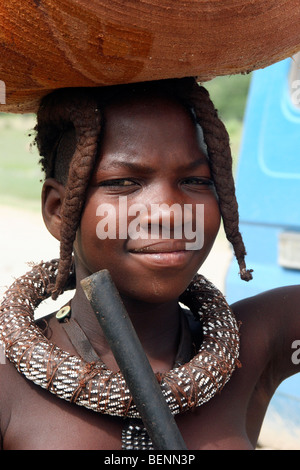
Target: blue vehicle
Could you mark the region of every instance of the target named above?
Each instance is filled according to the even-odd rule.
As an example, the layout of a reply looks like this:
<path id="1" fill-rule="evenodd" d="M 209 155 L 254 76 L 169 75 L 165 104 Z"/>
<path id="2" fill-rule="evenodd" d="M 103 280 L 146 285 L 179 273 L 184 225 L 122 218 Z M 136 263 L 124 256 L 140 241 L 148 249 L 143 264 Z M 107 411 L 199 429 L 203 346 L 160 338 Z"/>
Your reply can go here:
<path id="1" fill-rule="evenodd" d="M 248 254 L 246 258 L 247 267 L 254 270 L 254 279 L 248 283 L 242 282 L 238 275 L 238 267 L 235 260 L 230 265 L 226 280 L 226 295 L 229 303 L 251 296 L 266 290 L 285 285 L 300 284 L 300 53 L 293 57 L 253 73 L 244 122 L 244 130 L 236 180 L 237 195 L 240 215 L 240 227 Z M 288 432 L 298 439 L 300 450 L 300 373 L 284 382 L 275 394 L 270 406 L 271 414 L 277 412 Z"/>

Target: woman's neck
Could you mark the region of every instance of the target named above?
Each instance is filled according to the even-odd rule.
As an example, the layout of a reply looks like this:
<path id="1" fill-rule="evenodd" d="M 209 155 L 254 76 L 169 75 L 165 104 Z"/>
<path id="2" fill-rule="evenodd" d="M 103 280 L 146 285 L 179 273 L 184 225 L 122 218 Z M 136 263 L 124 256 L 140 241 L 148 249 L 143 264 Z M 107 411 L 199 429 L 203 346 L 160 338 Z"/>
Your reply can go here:
<path id="1" fill-rule="evenodd" d="M 171 369 L 173 366 L 178 347 L 180 332 L 180 309 L 177 300 L 160 304 L 152 304 L 122 297 L 122 300 L 151 365 L 154 371 L 162 373 Z M 71 303 L 72 313 L 72 318 L 76 320 L 84 331 L 96 351 L 108 368 L 115 371 L 119 369 L 106 338 L 93 310 L 84 293 L 80 285 L 77 285 L 76 293 Z"/>

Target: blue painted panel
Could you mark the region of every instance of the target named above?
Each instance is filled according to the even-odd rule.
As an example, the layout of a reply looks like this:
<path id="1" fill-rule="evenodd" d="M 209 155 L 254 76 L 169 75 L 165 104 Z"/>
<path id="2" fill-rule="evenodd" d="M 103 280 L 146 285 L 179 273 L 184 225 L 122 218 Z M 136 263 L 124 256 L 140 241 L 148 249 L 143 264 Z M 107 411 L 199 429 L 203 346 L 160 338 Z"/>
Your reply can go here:
<path id="1" fill-rule="evenodd" d="M 293 226 L 300 227 L 300 212 L 299 208 L 300 190 L 300 109 L 293 105 L 289 89 L 288 77 L 292 59 L 288 59 L 265 69 L 254 73 L 250 89 L 244 124 L 244 131 L 237 175 L 237 195 L 239 203 L 241 221 L 284 226 Z"/>

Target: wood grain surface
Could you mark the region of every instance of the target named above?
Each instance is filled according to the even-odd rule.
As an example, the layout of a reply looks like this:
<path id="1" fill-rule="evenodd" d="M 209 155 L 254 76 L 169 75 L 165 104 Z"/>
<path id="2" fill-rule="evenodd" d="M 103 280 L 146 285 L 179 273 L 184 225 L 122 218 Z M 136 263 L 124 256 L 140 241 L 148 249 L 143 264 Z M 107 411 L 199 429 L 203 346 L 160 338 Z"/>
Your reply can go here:
<path id="1" fill-rule="evenodd" d="M 6 104 L 1 104 L 1 111 L 18 112 L 34 112 L 41 97 L 55 88 L 81 86 L 96 86 L 188 76 L 198 76 L 200 81 L 206 81 L 216 76 L 248 72 L 263 67 L 292 55 L 300 49 L 300 0 L 101 0 L 2 0 L 0 4 L 0 79 L 6 86 Z"/>

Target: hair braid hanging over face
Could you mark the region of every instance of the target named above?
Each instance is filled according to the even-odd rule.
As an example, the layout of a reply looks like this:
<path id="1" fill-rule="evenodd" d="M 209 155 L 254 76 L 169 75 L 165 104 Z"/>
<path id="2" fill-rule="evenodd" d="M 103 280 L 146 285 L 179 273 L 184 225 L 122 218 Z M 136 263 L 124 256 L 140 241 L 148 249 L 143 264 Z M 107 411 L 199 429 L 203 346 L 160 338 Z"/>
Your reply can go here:
<path id="1" fill-rule="evenodd" d="M 53 176 L 57 149 L 64 130 L 73 126 L 76 134 L 76 148 L 70 164 L 67 182 L 65 188 L 65 195 L 61 210 L 60 257 L 56 284 L 52 290 L 52 298 L 56 299 L 63 291 L 69 277 L 72 263 L 73 244 L 80 221 L 82 208 L 84 204 L 86 191 L 98 152 L 98 143 L 101 126 L 101 118 L 96 101 L 90 93 L 78 92 L 69 96 L 69 91 L 48 96 L 42 103 L 38 114 L 37 135 L 36 141 L 41 155 L 45 156 L 41 161 L 44 168 L 47 163 L 46 177 Z M 48 135 L 48 148 L 45 148 L 43 136 Z"/>
<path id="2" fill-rule="evenodd" d="M 240 268 L 240 275 L 243 280 L 248 281 L 252 279 L 252 270 L 246 270 L 245 259 L 246 252 L 244 244 L 239 228 L 239 219 L 238 206 L 235 194 L 235 185 L 232 172 L 232 158 L 228 133 L 223 123 L 219 118 L 216 110 L 209 96 L 208 92 L 204 87 L 200 86 L 194 80 L 189 97 L 192 106 L 195 112 L 197 121 L 202 128 L 205 142 L 207 146 L 209 162 L 212 174 L 219 200 L 219 205 L 227 238 L 233 246 L 234 252 Z"/>

